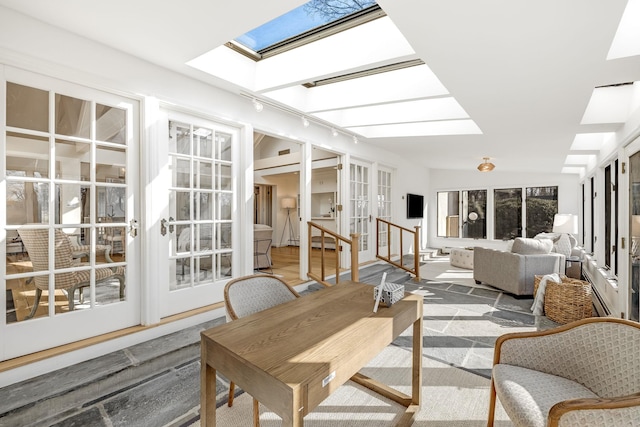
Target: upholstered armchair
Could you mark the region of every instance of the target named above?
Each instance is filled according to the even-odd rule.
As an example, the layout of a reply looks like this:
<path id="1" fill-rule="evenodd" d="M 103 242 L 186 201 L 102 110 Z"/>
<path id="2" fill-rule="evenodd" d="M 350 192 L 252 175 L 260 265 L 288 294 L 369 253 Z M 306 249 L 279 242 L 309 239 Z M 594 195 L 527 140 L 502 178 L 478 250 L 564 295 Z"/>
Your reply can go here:
<path id="1" fill-rule="evenodd" d="M 637 358 L 640 353 L 640 323 L 614 318 L 588 318 L 546 331 L 515 333 L 500 336 L 495 345 L 490 396 L 488 427 L 493 426 L 497 398 L 516 427 L 536 427 L 635 426 L 640 425 L 640 365 Z"/>
<path id="2" fill-rule="evenodd" d="M 29 256 L 34 272 L 46 271 L 50 270 L 49 259 L 49 229 L 19 229 L 18 232 Z M 73 246 L 69 237 L 61 230 L 55 229 L 55 248 L 54 269 L 65 269 L 82 266 L 80 259 L 89 254 L 90 248 L 81 246 Z M 67 290 L 69 312 L 74 310 L 75 300 L 75 290 L 90 286 L 91 270 L 86 269 L 55 273 L 54 289 Z M 119 295 L 122 300 L 125 295 L 124 267 L 105 267 L 95 269 L 95 285 L 118 279 L 120 287 Z M 36 275 L 33 279 L 36 289 L 35 300 L 31 312 L 25 319 L 31 319 L 35 314 L 40 302 L 43 290 L 49 291 L 49 275 Z M 106 262 L 111 262 L 109 255 L 110 246 L 104 245 L 98 245 L 96 251 L 103 249 Z"/>

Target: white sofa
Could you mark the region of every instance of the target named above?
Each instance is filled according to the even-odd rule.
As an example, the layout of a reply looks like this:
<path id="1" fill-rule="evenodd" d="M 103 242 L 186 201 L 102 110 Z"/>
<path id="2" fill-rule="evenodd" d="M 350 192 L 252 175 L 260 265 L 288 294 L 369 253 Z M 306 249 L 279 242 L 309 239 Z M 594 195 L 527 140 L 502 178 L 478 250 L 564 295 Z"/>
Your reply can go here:
<path id="1" fill-rule="evenodd" d="M 506 251 L 480 247 L 474 247 L 474 280 L 478 283 L 484 283 L 518 296 L 533 295 L 535 275 L 543 275 L 552 273 L 565 274 L 565 255 L 551 251 L 553 247 L 553 240 L 547 239 L 515 238 L 511 251 Z"/>

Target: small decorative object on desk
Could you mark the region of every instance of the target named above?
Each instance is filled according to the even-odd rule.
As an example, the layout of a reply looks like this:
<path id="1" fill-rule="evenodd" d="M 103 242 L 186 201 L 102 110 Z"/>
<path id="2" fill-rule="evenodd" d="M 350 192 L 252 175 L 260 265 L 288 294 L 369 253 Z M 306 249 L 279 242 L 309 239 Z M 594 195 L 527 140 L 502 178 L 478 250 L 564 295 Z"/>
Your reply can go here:
<path id="1" fill-rule="evenodd" d="M 381 303 L 388 307 L 404 298 L 404 286 L 399 284 L 393 283 L 385 283 L 386 273 L 384 273 L 380 285 L 374 288 L 374 299 L 375 301 L 374 312 L 377 312 L 378 305 Z"/>
<path id="2" fill-rule="evenodd" d="M 389 282 L 384 284 L 384 288 L 381 295 L 380 302 L 388 307 L 404 298 L 404 285 Z M 379 286 L 374 289 L 374 298 L 378 299 L 377 298 L 378 290 Z"/>

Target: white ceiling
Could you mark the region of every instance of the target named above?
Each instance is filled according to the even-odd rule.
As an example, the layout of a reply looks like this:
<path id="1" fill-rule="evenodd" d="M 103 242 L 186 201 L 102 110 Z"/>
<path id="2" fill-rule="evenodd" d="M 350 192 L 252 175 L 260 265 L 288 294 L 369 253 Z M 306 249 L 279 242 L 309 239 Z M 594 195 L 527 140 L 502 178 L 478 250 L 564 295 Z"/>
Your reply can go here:
<path id="1" fill-rule="evenodd" d="M 586 153 L 570 151 L 578 133 L 616 131 L 621 124 L 590 120 L 588 124 L 581 124 L 595 87 L 640 80 L 640 56 L 606 60 L 627 0 L 588 1 L 582 0 L 439 0 L 377 0 L 379 4 L 415 53 L 403 57 L 422 59 L 458 104 L 481 132 L 468 135 L 362 137 L 360 143 L 381 146 L 422 161 L 428 167 L 448 169 L 473 169 L 488 155 L 496 165 L 496 171 L 531 171 L 559 173 L 567 161 L 567 155 L 592 155 L 598 151 L 590 144 Z M 262 24 L 302 4 L 304 0 L 281 0 L 274 2 L 259 0 L 185 0 L 180 2 L 153 0 L 112 0 L 105 2 L 89 2 L 85 0 L 0 0 L 1 5 L 168 68 L 237 93 L 248 89 L 187 66 L 187 62 Z M 411 98 L 412 88 L 398 83 L 382 89 L 391 99 L 395 89 L 404 99 Z M 372 116 L 366 111 L 355 111 L 347 119 Z M 570 157 L 568 163 L 580 165 L 582 157 Z M 323 120 L 338 120 L 329 112 L 324 112 Z M 286 82 L 280 82 L 278 88 L 286 87 Z"/>

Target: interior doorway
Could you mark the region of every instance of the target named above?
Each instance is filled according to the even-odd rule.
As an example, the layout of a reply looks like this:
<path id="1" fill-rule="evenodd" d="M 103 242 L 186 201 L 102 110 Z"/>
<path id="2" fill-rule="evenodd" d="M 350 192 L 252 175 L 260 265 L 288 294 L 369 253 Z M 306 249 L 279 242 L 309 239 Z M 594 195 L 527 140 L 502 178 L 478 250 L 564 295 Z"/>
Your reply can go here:
<path id="1" fill-rule="evenodd" d="M 269 257 L 271 261 L 271 269 L 261 268 L 257 270 L 266 273 L 273 273 L 293 286 L 308 281 L 300 275 L 300 262 L 302 254 L 299 246 L 301 233 L 306 233 L 307 228 L 301 214 L 301 204 L 306 204 L 309 197 L 311 206 L 310 219 L 333 231 L 340 232 L 338 215 L 339 191 L 338 154 L 313 147 L 312 155 L 311 194 L 306 194 L 300 188 L 301 147 L 300 143 L 278 137 L 257 133 L 254 136 L 254 223 L 269 225 L 271 229 L 271 245 Z M 335 269 L 336 250 L 327 252 L 328 263 Z M 311 255 L 310 263 L 319 263 L 319 258 Z"/>

